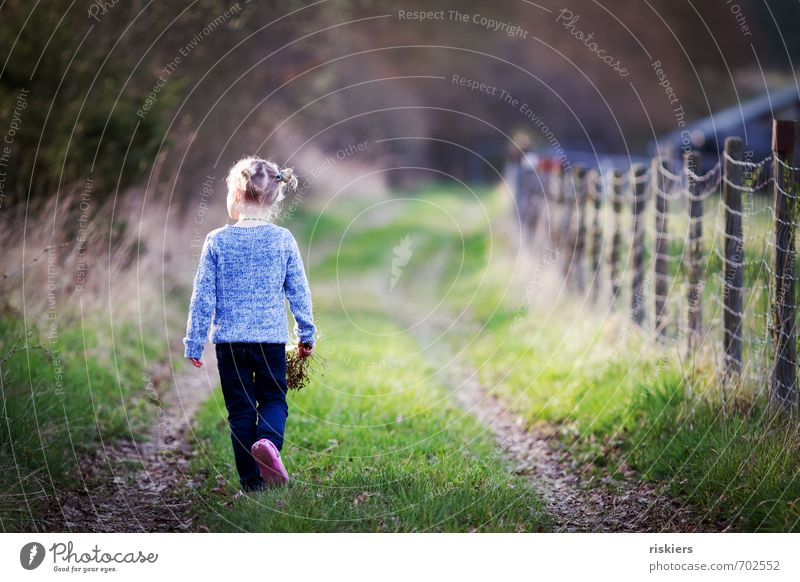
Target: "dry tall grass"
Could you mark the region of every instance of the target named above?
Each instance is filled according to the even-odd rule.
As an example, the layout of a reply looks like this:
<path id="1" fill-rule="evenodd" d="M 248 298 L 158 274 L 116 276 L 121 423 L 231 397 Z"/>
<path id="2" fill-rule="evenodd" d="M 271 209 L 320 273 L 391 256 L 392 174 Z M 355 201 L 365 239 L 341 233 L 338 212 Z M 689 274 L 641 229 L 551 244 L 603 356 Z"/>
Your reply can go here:
<path id="1" fill-rule="evenodd" d="M 81 185 L 50 199 L 40 208 L 31 209 L 17 208 L 11 221 L 0 233 L 0 243 L 5 251 L 0 256 L 4 309 L 23 318 L 29 328 L 48 330 L 53 322 L 73 321 L 77 318 L 100 317 L 110 321 L 132 321 L 154 330 L 163 329 L 166 302 L 190 287 L 193 268 L 190 244 L 196 224 L 170 209 L 167 197 L 150 195 L 140 189 L 132 189 L 119 196 L 97 199 L 90 186 Z"/>

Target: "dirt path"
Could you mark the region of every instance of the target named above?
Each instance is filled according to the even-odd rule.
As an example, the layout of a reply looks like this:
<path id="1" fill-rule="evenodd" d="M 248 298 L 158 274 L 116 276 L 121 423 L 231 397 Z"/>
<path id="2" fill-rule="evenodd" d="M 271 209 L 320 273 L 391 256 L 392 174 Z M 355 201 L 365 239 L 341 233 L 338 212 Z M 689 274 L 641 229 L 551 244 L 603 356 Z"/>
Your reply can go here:
<path id="1" fill-rule="evenodd" d="M 461 383 L 457 395 L 459 402 L 495 435 L 499 446 L 515 474 L 526 475 L 546 502 L 549 511 L 556 523 L 556 531 L 574 532 L 675 532 L 720 531 L 706 524 L 698 523 L 699 517 L 685 505 L 671 498 L 651 484 L 638 480 L 631 470 L 623 468 L 623 479 L 614 479 L 608 474 L 590 478 L 589 467 L 582 467 L 572 459 L 569 451 L 555 436 L 555 432 L 542 430 L 533 432 L 526 430 L 522 419 L 512 416 L 497 398 L 488 393 L 472 374 Z"/>
<path id="2" fill-rule="evenodd" d="M 201 403 L 207 398 L 216 379 L 215 373 L 216 363 L 213 350 L 208 350 L 204 362 L 206 367 L 201 370 L 189 369 L 180 359 L 173 362 L 184 371 L 175 376 L 167 364 L 150 369 L 151 387 L 158 395 L 156 420 L 143 440 L 104 442 L 93 455 L 80 461 L 77 478 L 83 486 L 60 494 L 43 520 L 43 527 L 46 531 L 105 532 L 163 532 L 188 531 L 193 529 L 189 509 L 192 498 L 192 484 L 188 472 L 188 463 L 194 451 L 189 445 L 189 421 Z"/>

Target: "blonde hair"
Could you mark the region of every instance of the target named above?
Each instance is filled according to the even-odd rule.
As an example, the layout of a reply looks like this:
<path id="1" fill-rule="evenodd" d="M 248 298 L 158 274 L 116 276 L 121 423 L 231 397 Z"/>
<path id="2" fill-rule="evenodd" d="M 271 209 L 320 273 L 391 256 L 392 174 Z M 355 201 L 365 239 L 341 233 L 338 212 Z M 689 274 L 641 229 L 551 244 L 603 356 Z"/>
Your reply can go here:
<path id="1" fill-rule="evenodd" d="M 280 168 L 273 162 L 253 156 L 248 156 L 241 159 L 233 165 L 228 174 L 226 181 L 229 193 L 235 202 L 260 206 L 272 206 L 285 198 L 284 192 L 288 188 L 291 192 L 296 189 L 298 181 L 291 167 Z"/>

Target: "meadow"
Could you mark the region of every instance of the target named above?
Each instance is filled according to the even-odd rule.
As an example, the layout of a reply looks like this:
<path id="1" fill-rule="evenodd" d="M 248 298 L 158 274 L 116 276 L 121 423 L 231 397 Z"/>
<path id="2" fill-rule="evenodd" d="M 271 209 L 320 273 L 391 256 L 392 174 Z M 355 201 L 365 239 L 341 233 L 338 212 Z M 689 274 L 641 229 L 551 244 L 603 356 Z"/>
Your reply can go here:
<path id="1" fill-rule="evenodd" d="M 575 477 L 589 487 L 603 487 L 602 480 L 624 474 L 658 485 L 700 519 L 734 531 L 799 531 L 798 431 L 768 412 L 763 389 L 753 386 L 724 400 L 710 350 L 688 361 L 679 342 L 659 343 L 629 321 L 626 300 L 593 302 L 568 291 L 547 245 L 521 236 L 506 192 L 431 185 L 419 190 L 398 192 L 376 201 L 354 198 L 295 210 L 285 223 L 300 241 L 314 297 L 319 337 L 313 382 L 301 391 L 291 393 L 284 457 L 292 478 L 289 487 L 233 500 L 238 488 L 223 401 L 218 386 L 198 410 L 185 437 L 194 454 L 188 468 L 193 528 L 202 531 L 554 531 L 561 526 L 547 505 L 535 476 L 518 472 L 498 445 L 496 437 L 459 398 L 461 372 L 473 372 L 482 385 L 525 429 L 550 433 L 552 447 L 571 460 Z M 48 341 L 45 312 L 39 325 L 9 302 L 2 311 L 0 357 L 5 425 L 0 442 L 0 514 L 4 531 L 38 529 L 57 492 L 82 486 L 76 466 L 110 442 L 146 439 L 158 411 L 147 390 L 152 367 L 166 362 L 181 379 L 196 373 L 180 356 L 191 266 L 180 261 L 163 280 L 151 281 L 149 261 L 164 259 L 158 248 L 152 257 L 117 267 L 122 275 L 110 276 L 99 297 L 114 289 L 140 287 L 136 303 L 125 307 L 103 298 L 91 313 L 60 305 L 57 355 Z M 172 389 L 169 375 L 158 386 L 159 395 Z M 56 386 L 54 365 L 62 372 Z"/>
<path id="2" fill-rule="evenodd" d="M 493 452 L 490 435 L 454 404 L 457 385 L 441 385 L 448 367 L 465 364 L 439 358 L 436 344 L 441 342 L 464 357 L 486 387 L 530 427 L 552 431 L 587 479 L 595 470 L 607 475 L 632 470 L 642 479 L 663 485 L 680 503 L 689 504 L 700 518 L 735 531 L 796 531 L 800 528 L 797 432 L 787 429 L 784 419 L 770 416 L 760 389 L 741 395 L 737 404 L 724 409 L 713 360 L 701 356 L 688 363 L 677 344 L 660 344 L 626 320 L 626 309 L 593 306 L 568 294 L 557 276 L 558 267 L 530 259 L 543 252 L 516 235 L 510 205 L 501 191 L 435 187 L 419 192 L 400 193 L 388 202 L 303 213 L 290 225 L 306 248 L 318 319 L 324 328 L 318 354 L 328 362 L 326 373 L 292 399 L 285 457 L 295 482 L 288 488 L 232 503 L 224 497 L 202 510 L 210 529 L 280 530 L 428 531 L 434 530 L 535 531 L 554 526 L 537 504 L 535 491 L 503 474 L 503 459 Z M 221 400 L 218 393 L 197 419 L 207 457 L 196 465 L 207 476 L 221 472 L 234 488 Z M 412 255 L 393 291 L 389 289 L 393 252 L 405 237 L 411 240 Z"/>

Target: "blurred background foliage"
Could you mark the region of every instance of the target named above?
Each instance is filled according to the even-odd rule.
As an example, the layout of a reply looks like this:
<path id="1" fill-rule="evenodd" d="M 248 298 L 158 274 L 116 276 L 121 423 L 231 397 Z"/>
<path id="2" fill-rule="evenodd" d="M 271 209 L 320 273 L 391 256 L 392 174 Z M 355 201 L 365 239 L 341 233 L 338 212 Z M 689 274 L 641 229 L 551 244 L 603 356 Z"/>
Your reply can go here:
<path id="1" fill-rule="evenodd" d="M 608 6 L 583 0 L 569 7 L 580 18 L 575 27 L 589 34 L 610 54 L 619 56 L 632 74 L 622 79 L 554 20 L 562 5 L 546 0 L 541 3 L 550 13 L 524 2 L 437 1 L 331 0 L 314 3 L 299 1 L 196 0 L 192 2 L 141 2 L 96 3 L 55 0 L 38 4 L 9 0 L 0 6 L 0 52 L 4 55 L 0 84 L 0 129 L 9 127 L 19 91 L 29 90 L 28 105 L 14 143 L 4 206 L 24 200 L 35 202 L 91 175 L 99 197 L 132 183 L 165 182 L 180 199 L 190 194 L 207 174 L 221 174 L 238 155 L 258 150 L 288 161 L 301 146 L 330 151 L 358 141 L 403 136 L 427 137 L 442 141 L 393 141 L 375 163 L 431 164 L 456 176 L 466 176 L 465 158 L 444 142 L 465 144 L 498 143 L 527 124 L 517 109 L 449 82 L 454 73 L 507 90 L 541 114 L 563 145 L 619 152 L 643 147 L 657 134 L 674 128 L 674 115 L 650 67 L 653 60 L 661 60 L 689 120 L 791 79 L 792 63 L 800 51 L 800 40 L 788 29 L 797 13 L 794 2 L 739 1 L 750 34 L 745 34 L 727 3 L 622 0 Z M 529 38 L 511 37 L 471 22 L 406 20 L 398 18 L 398 10 L 455 10 L 521 26 Z M 166 77 L 151 110 L 137 115 L 161 75 Z M 186 54 L 172 72 L 163 72 L 182 52 Z M 216 20 L 220 24 L 206 34 L 203 29 Z"/>

